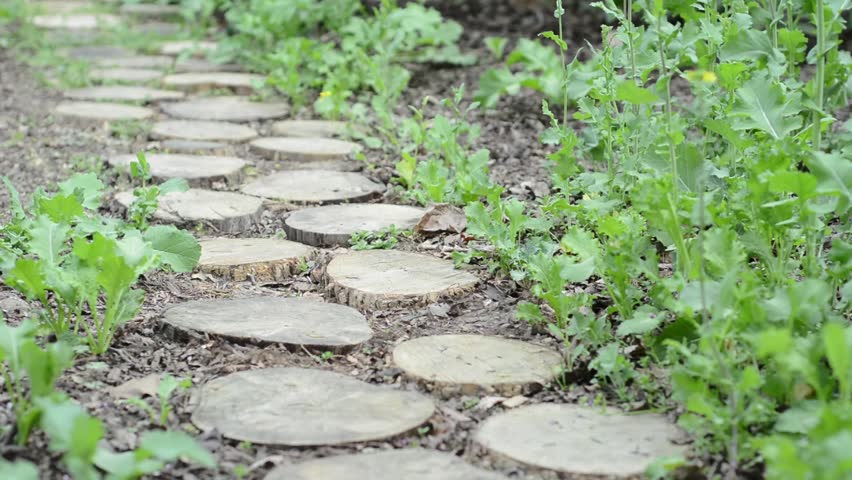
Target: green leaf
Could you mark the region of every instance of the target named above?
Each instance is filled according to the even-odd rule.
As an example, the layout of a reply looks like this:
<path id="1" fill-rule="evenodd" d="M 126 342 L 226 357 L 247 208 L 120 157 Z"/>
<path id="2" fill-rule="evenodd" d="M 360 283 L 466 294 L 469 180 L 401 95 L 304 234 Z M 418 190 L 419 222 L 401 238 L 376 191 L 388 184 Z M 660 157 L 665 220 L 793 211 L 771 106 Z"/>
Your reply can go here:
<path id="1" fill-rule="evenodd" d="M 179 178 L 172 178 L 158 185 L 160 195 L 165 195 L 170 193 L 179 192 L 184 192 L 189 190 L 189 186 L 185 179 Z"/>
<path id="2" fill-rule="evenodd" d="M 65 181 L 59 184 L 59 191 L 64 195 L 76 195 L 85 208 L 91 210 L 96 210 L 100 207 L 102 194 L 104 189 L 104 184 L 98 179 L 96 174 L 91 173 L 85 174 L 77 174 Z"/>
<path id="3" fill-rule="evenodd" d="M 656 103 L 660 100 L 659 96 L 650 89 L 638 86 L 633 80 L 625 80 L 618 83 L 616 87 L 616 96 L 617 100 L 639 105 Z"/>
<path id="4" fill-rule="evenodd" d="M 837 207 L 837 214 L 844 215 L 852 204 L 852 192 L 850 188 L 852 184 L 852 159 L 843 156 L 838 153 L 815 152 L 814 156 L 806 160 L 806 164 L 813 175 L 817 180 L 817 192 L 824 194 L 834 194 L 841 197 Z"/>
<path id="5" fill-rule="evenodd" d="M 841 387 L 841 391 L 846 392 L 852 387 L 849 382 L 852 380 L 852 344 L 847 343 L 847 339 L 846 330 L 851 327 L 845 328 L 837 323 L 827 323 L 823 326 L 822 333 L 823 341 L 827 359 L 834 375 Z"/>
<path id="6" fill-rule="evenodd" d="M 12 269 L 5 274 L 5 283 L 11 287 L 26 295 L 28 299 L 44 299 L 46 294 L 47 287 L 45 278 L 41 268 L 41 264 L 33 259 L 19 258 Z"/>
<path id="7" fill-rule="evenodd" d="M 29 247 L 31 252 L 38 256 L 43 261 L 50 265 L 57 265 L 61 262 L 60 254 L 67 240 L 71 228 L 66 225 L 61 225 L 52 221 L 47 217 L 43 216 L 39 216 L 34 220 L 30 229 L 29 228 L 30 243 Z"/>
<path id="8" fill-rule="evenodd" d="M 10 208 L 14 219 L 21 219 L 25 217 L 25 215 L 19 193 L 14 187 L 8 177 L 4 176 L 0 176 L 0 179 L 6 187 L 9 193 L 10 201 Z"/>
<path id="9" fill-rule="evenodd" d="M 216 468 L 216 463 L 212 455 L 195 441 L 193 438 L 182 432 L 170 431 L 149 431 L 144 434 L 140 443 L 140 448 L 149 452 L 155 457 L 165 461 L 169 461 L 181 458 L 191 461 L 207 468 Z"/>
<path id="10" fill-rule="evenodd" d="M 802 109 L 797 96 L 789 99 L 785 98 L 780 85 L 768 79 L 764 76 L 754 78 L 746 83 L 743 87 L 737 90 L 736 94 L 738 99 L 730 114 L 734 117 L 733 127 L 737 130 L 746 130 L 755 129 L 765 132 L 776 139 L 782 139 L 802 125 L 802 119 L 798 116 Z"/>
<path id="11" fill-rule="evenodd" d="M 505 37 L 485 37 L 483 41 L 488 49 L 496 60 L 501 60 L 504 55 L 505 47 L 508 41 Z"/>
<path id="12" fill-rule="evenodd" d="M 28 375 L 30 383 L 30 389 L 32 397 L 42 397 L 50 395 L 54 390 L 54 384 L 63 371 L 71 365 L 74 353 L 70 346 L 62 342 L 49 344 L 44 351 L 33 342 L 27 342 L 22 345 L 20 349 L 22 364 Z"/>
<path id="13" fill-rule="evenodd" d="M 196 266 L 201 256 L 201 248 L 196 238 L 188 232 L 180 230 L 173 226 L 153 226 L 146 231 L 143 236 L 145 240 L 150 243 L 154 251 L 159 257 L 161 262 L 169 266 L 174 272 L 191 272 Z"/>
<path id="14" fill-rule="evenodd" d="M 648 305 L 643 305 L 636 309 L 630 319 L 622 322 L 617 329 L 618 336 L 637 335 L 644 335 L 656 330 L 664 318 L 656 308 Z"/>
<path id="15" fill-rule="evenodd" d="M 767 32 L 755 29 L 749 29 L 745 30 L 740 30 L 731 38 L 727 39 L 720 51 L 720 58 L 722 62 L 741 60 L 749 60 L 756 61 L 761 59 L 774 57 L 777 53 L 774 48 Z"/>
<path id="16" fill-rule="evenodd" d="M 25 460 L 20 460 L 13 462 L 6 461 L 5 459 L 0 459 L 0 478 L 12 480 L 39 480 L 39 475 L 38 468 L 33 464 Z"/>
<path id="17" fill-rule="evenodd" d="M 38 213 L 46 215 L 55 222 L 63 224 L 70 224 L 84 216 L 84 206 L 75 194 L 64 195 L 58 195 L 51 198 L 40 198 L 38 201 Z"/>
<path id="18" fill-rule="evenodd" d="M 31 321 L 26 321 L 19 326 L 15 327 L 9 325 L 4 322 L 0 322 L 0 361 L 5 360 L 8 364 L 9 368 L 14 375 L 19 376 L 23 365 L 23 356 L 21 352 L 25 345 L 35 343 L 32 339 L 37 329 L 37 325 Z"/>

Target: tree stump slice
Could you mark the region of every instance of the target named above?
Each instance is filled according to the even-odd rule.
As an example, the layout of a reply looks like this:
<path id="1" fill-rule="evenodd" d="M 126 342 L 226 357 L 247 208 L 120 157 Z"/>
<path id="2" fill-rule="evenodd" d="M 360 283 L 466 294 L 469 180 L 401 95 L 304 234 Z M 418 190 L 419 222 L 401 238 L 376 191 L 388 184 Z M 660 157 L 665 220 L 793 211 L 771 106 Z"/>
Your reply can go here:
<path id="1" fill-rule="evenodd" d="M 148 108 L 107 102 L 96 102 L 71 101 L 59 103 L 54 111 L 57 115 L 74 117 L 91 120 L 104 121 L 137 120 L 141 120 L 149 118 L 154 115 L 154 111 Z"/>
<path id="2" fill-rule="evenodd" d="M 173 66 L 174 58 L 166 56 L 132 55 L 128 56 L 115 58 L 102 58 L 94 62 L 97 66 L 105 68 L 135 68 L 148 69 L 169 68 Z"/>
<path id="3" fill-rule="evenodd" d="M 379 195 L 384 191 L 385 187 L 358 173 L 321 170 L 295 170 L 280 172 L 262 177 L 240 188 L 243 193 L 277 201 L 304 204 L 325 204 L 364 201 Z"/>
<path id="4" fill-rule="evenodd" d="M 165 310 L 162 320 L 164 324 L 182 331 L 193 331 L 262 344 L 280 344 L 292 347 L 304 347 L 313 349 L 343 351 L 358 345 L 371 338 L 372 332 L 364 316 L 354 309 L 340 305 L 301 298 L 258 297 L 257 298 L 200 300 L 175 305 Z"/>
<path id="5" fill-rule="evenodd" d="M 646 469 L 656 458 L 684 454 L 687 448 L 674 443 L 682 433 L 661 414 L 625 414 L 614 410 L 568 404 L 538 404 L 509 411 L 487 418 L 474 437 L 474 441 L 498 460 L 514 461 L 537 469 L 565 474 L 601 477 L 641 477 Z"/>
<path id="6" fill-rule="evenodd" d="M 231 96 L 204 98 L 167 104 L 161 107 L 166 114 L 177 118 L 194 120 L 246 122 L 276 118 L 286 115 L 289 107 L 284 103 L 264 103 L 252 102 L 244 97 Z"/>
<path id="7" fill-rule="evenodd" d="M 207 72 L 214 72 L 218 71 L 223 72 L 240 72 L 244 70 L 243 66 L 236 64 L 219 64 L 198 58 L 186 58 L 175 63 L 174 71 L 180 73 L 187 73 L 194 72 L 198 73 Z"/>
<path id="8" fill-rule="evenodd" d="M 323 161 L 297 162 L 280 162 L 275 165 L 276 168 L 282 171 L 305 170 L 322 170 L 344 172 L 359 172 L 363 170 L 363 163 L 353 160 L 325 160 Z"/>
<path id="9" fill-rule="evenodd" d="M 325 138 L 271 137 L 265 137 L 253 140 L 250 145 L 255 152 L 271 160 L 280 161 L 284 160 L 302 162 L 329 160 L 344 160 L 360 149 L 359 145 L 353 143 L 335 139 Z"/>
<path id="10" fill-rule="evenodd" d="M 407 480 L 508 480 L 505 476 L 469 465 L 454 455 L 441 452 L 416 448 L 389 450 L 375 453 L 340 455 L 279 466 L 268 473 L 264 480 L 386 480 L 390 479 Z"/>
<path id="11" fill-rule="evenodd" d="M 62 14 L 58 15 L 37 15 L 32 18 L 32 22 L 34 26 L 47 29 L 74 30 L 90 30 L 117 26 L 120 22 L 119 17 L 107 14 Z"/>
<path id="12" fill-rule="evenodd" d="M 233 155 L 234 151 L 233 146 L 225 143 L 205 141 L 172 139 L 162 141 L 157 144 L 157 148 L 161 151 L 169 153 L 180 153 L 202 155 L 202 154 L 211 155 L 228 156 Z"/>
<path id="13" fill-rule="evenodd" d="M 173 91 L 134 86 L 96 86 L 69 90 L 62 93 L 66 98 L 77 100 L 102 101 L 121 101 L 148 102 L 153 102 L 165 100 L 175 100 L 184 98 L 184 93 Z"/>
<path id="14" fill-rule="evenodd" d="M 203 56 L 210 52 L 217 50 L 218 47 L 218 43 L 209 41 L 200 41 L 187 40 L 183 41 L 173 41 L 162 44 L 160 48 L 160 54 L 174 56 L 178 56 L 187 52 L 196 56 Z"/>
<path id="15" fill-rule="evenodd" d="M 158 80 L 163 77 L 163 72 L 159 70 L 149 69 L 121 68 L 98 68 L 89 71 L 89 79 L 97 81 L 111 81 L 129 83 L 146 83 Z"/>
<path id="16" fill-rule="evenodd" d="M 215 183 L 224 183 L 230 185 L 238 185 L 242 179 L 242 170 L 247 163 L 241 159 L 235 157 L 221 156 L 157 153 L 145 155 L 150 167 L 150 172 L 153 177 L 161 181 L 173 178 L 183 178 L 192 186 L 198 188 L 209 188 Z M 137 160 L 136 155 L 117 155 L 108 158 L 109 165 L 118 169 L 129 172 L 130 165 Z"/>
<path id="17" fill-rule="evenodd" d="M 83 60 L 98 60 L 110 58 L 118 58 L 128 56 L 134 54 L 131 50 L 121 47 L 105 45 L 95 45 L 91 46 L 83 46 L 70 49 L 67 53 L 72 58 Z"/>
<path id="18" fill-rule="evenodd" d="M 173 192 L 160 197 L 159 206 L 153 217 L 159 220 L 180 225 L 194 225 L 203 224 L 209 226 L 222 233 L 235 234 L 242 233 L 250 228 L 258 219 L 263 209 L 262 200 L 257 198 L 232 192 L 227 192 L 198 189 L 190 189 L 184 192 Z M 127 209 L 133 202 L 133 192 L 126 191 L 115 194 L 115 200 Z"/>
<path id="19" fill-rule="evenodd" d="M 255 84 L 263 84 L 265 81 L 265 77 L 260 75 L 234 72 L 201 72 L 199 73 L 182 73 L 166 76 L 163 80 L 163 85 L 184 91 L 196 93 L 201 93 L 216 89 L 229 89 L 241 94 L 251 94 L 255 89 Z"/>
<path id="20" fill-rule="evenodd" d="M 390 250 L 365 250 L 337 256 L 328 264 L 325 274 L 329 292 L 340 303 L 360 308 L 378 309 L 431 303 L 443 298 L 456 297 L 472 291 L 478 281 L 477 277 L 454 268 L 452 262 L 422 254 Z"/>
<path id="21" fill-rule="evenodd" d="M 180 7 L 175 5 L 143 4 L 125 4 L 120 7 L 119 12 L 122 14 L 141 17 L 158 18 L 175 16 L 180 14 Z"/>
<path id="22" fill-rule="evenodd" d="M 138 35 L 157 36 L 164 37 L 173 36 L 179 34 L 183 28 L 180 24 L 172 22 L 158 21 L 152 20 L 132 25 L 131 30 Z"/>
<path id="23" fill-rule="evenodd" d="M 283 281 L 300 272 L 300 264 L 315 257 L 316 251 L 307 245 L 287 240 L 256 238 L 219 238 L 200 241 L 202 251 L 198 266 L 199 271 L 235 281 L 253 280 L 260 282 L 270 282 Z"/>
<path id="24" fill-rule="evenodd" d="M 286 120 L 273 123 L 271 127 L 272 134 L 284 137 L 300 137 L 317 138 L 337 137 L 345 135 L 347 130 L 347 124 L 343 122 L 320 120 Z"/>
<path id="25" fill-rule="evenodd" d="M 203 121 L 172 120 L 156 122 L 148 135 L 154 139 L 172 139 L 206 141 L 223 142 L 242 142 L 256 137 L 257 133 L 253 128 L 243 125 L 225 122 Z"/>
<path id="26" fill-rule="evenodd" d="M 551 381 L 561 369 L 564 360 L 560 354 L 548 348 L 520 341 L 480 335 L 442 335 L 416 338 L 397 345 L 393 352 L 394 363 L 403 370 L 428 388 L 445 396 L 462 395 L 495 394 L 506 396 L 524 395 L 536 392 L 545 384 Z"/>
<path id="27" fill-rule="evenodd" d="M 352 234 L 363 231 L 375 231 L 387 228 L 392 225 L 403 230 L 413 228 L 424 214 L 424 209 L 405 206 L 381 204 L 344 204 L 302 209 L 291 213 L 285 222 L 284 229 L 288 238 L 305 244 L 317 246 L 348 246 Z"/>
<path id="28" fill-rule="evenodd" d="M 192 422 L 203 431 L 216 430 L 231 439 L 256 443 L 292 446 L 338 445 L 391 438 L 412 431 L 429 419 L 434 411 L 434 404 L 430 399 L 419 393 L 372 385 L 341 374 L 315 369 L 289 368 L 271 368 L 234 373 L 211 381 L 199 389 L 192 401 L 196 406 L 192 415 Z"/>

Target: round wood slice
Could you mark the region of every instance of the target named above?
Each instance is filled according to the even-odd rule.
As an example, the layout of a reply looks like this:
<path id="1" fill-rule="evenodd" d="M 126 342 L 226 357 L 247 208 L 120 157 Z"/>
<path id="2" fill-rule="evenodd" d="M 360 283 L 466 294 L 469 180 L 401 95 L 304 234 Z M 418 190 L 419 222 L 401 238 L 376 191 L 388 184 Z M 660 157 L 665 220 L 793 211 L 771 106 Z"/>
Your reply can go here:
<path id="1" fill-rule="evenodd" d="M 257 136 L 257 131 L 247 126 L 225 122 L 203 121 L 172 120 L 156 122 L 149 134 L 152 139 L 172 139 L 229 142 L 242 142 Z"/>
<path id="2" fill-rule="evenodd" d="M 122 47 L 103 45 L 94 45 L 90 46 L 84 46 L 73 48 L 68 51 L 69 56 L 76 59 L 87 60 L 98 60 L 108 58 L 116 58 L 128 56 L 133 54 L 133 52 L 127 49 Z"/>
<path id="3" fill-rule="evenodd" d="M 162 80 L 165 86 L 185 91 L 198 93 L 220 88 L 233 90 L 238 93 L 248 94 L 254 91 L 256 83 L 262 85 L 265 80 L 264 76 L 246 73 L 230 72 L 207 72 L 203 73 L 181 73 L 167 76 Z"/>
<path id="4" fill-rule="evenodd" d="M 646 469 L 656 458 L 685 454 L 686 447 L 672 443 L 682 435 L 664 416 L 655 414 L 625 414 L 612 410 L 567 404 L 538 404 L 508 411 L 488 418 L 474 437 L 475 442 L 498 459 L 505 458 L 536 468 L 571 475 L 583 475 L 599 477 L 641 477 Z"/>
<path id="5" fill-rule="evenodd" d="M 286 137 L 318 137 L 322 138 L 329 137 L 338 137 L 346 134 L 347 126 L 344 122 L 320 120 L 285 120 L 276 122 L 272 125 L 271 130 L 275 135 Z"/>
<path id="6" fill-rule="evenodd" d="M 95 64 L 101 67 L 110 68 L 141 68 L 145 69 L 168 68 L 172 67 L 174 62 L 174 58 L 167 56 L 133 55 L 129 56 L 114 58 L 105 58 L 97 60 Z"/>
<path id="7" fill-rule="evenodd" d="M 245 70 L 242 66 L 237 64 L 219 64 L 198 58 L 187 58 L 176 62 L 175 67 L 175 72 L 213 72 L 217 71 L 238 72 Z"/>
<path id="8" fill-rule="evenodd" d="M 152 176 L 159 180 L 164 180 L 174 178 L 184 178 L 192 186 L 200 188 L 209 188 L 215 183 L 225 183 L 231 185 L 236 185 L 240 183 L 242 176 L 242 170 L 246 163 L 242 159 L 234 157 L 178 154 L 156 153 L 146 155 Z M 137 160 L 136 155 L 117 155 L 108 158 L 108 163 L 112 166 L 128 172 L 130 165 Z"/>
<path id="9" fill-rule="evenodd" d="M 244 97 L 232 96 L 222 96 L 203 98 L 182 102 L 171 103 L 163 106 L 163 111 L 168 115 L 179 118 L 197 120 L 228 121 L 245 122 L 275 118 L 286 115 L 289 107 L 284 103 L 266 103 L 252 102 Z"/>
<path id="10" fill-rule="evenodd" d="M 323 170 L 345 172 L 358 172 L 363 170 L 364 164 L 355 160 L 324 160 L 322 161 L 300 162 L 279 162 L 275 164 L 275 168 L 282 171 L 303 170 Z"/>
<path id="11" fill-rule="evenodd" d="M 381 308 L 434 302 L 442 298 L 459 296 L 469 292 L 474 288 L 478 281 L 477 277 L 454 268 L 452 262 L 422 254 L 392 250 L 368 250 L 353 252 L 335 257 L 328 265 L 326 271 L 326 279 L 330 293 L 341 303 L 364 308 Z"/>
<path id="12" fill-rule="evenodd" d="M 198 267 L 200 271 L 235 281 L 254 280 L 260 282 L 282 281 L 299 272 L 301 262 L 312 259 L 317 252 L 307 245 L 287 240 L 255 238 L 219 238 L 200 241 L 202 252 Z"/>
<path id="13" fill-rule="evenodd" d="M 446 396 L 459 394 L 472 395 L 483 393 L 510 396 L 533 393 L 552 380 L 563 365 L 562 355 L 544 347 L 520 341 L 479 335 L 441 335 L 422 337 L 401 343 L 393 351 L 393 362 L 407 374 Z"/>
<path id="14" fill-rule="evenodd" d="M 279 466 L 269 473 L 263 480 L 386 480 L 390 479 L 409 480 L 507 480 L 505 476 L 469 465 L 454 455 L 441 452 L 416 448 L 391 450 L 375 453 L 340 455 Z"/>
<path id="15" fill-rule="evenodd" d="M 114 15 L 104 14 L 62 14 L 58 15 L 37 15 L 32 18 L 32 22 L 36 27 L 50 29 L 85 30 L 113 27 L 120 23 L 120 19 Z"/>
<path id="16" fill-rule="evenodd" d="M 205 41 L 183 40 L 185 41 L 173 41 L 163 43 L 160 48 L 160 53 L 164 55 L 178 56 L 186 52 L 196 55 L 202 56 L 217 49 L 219 45 L 215 42 Z"/>
<path id="17" fill-rule="evenodd" d="M 111 81 L 129 83 L 147 83 L 163 78 L 163 72 L 159 70 L 149 69 L 121 68 L 98 68 L 89 71 L 89 78 L 95 81 Z"/>
<path id="18" fill-rule="evenodd" d="M 419 393 L 372 385 L 341 374 L 315 369 L 287 368 L 270 368 L 235 373 L 214 380 L 201 387 L 193 399 L 195 407 L 192 417 L 193 423 L 204 431 L 215 430 L 228 438 L 262 444 L 293 446 L 336 445 L 389 438 L 412 431 L 430 418 L 434 410 L 434 402 Z"/>
<path id="19" fill-rule="evenodd" d="M 149 21 L 135 24 L 131 27 L 132 31 L 140 35 L 165 37 L 177 35 L 181 31 L 182 27 L 180 24 L 171 22 L 155 21 Z"/>
<path id="20" fill-rule="evenodd" d="M 59 115 L 102 121 L 133 120 L 140 120 L 152 117 L 155 111 L 147 108 L 116 103 L 102 102 L 69 101 L 60 103 L 55 109 L 54 112 Z"/>
<path id="21" fill-rule="evenodd" d="M 272 200 L 296 203 L 328 204 L 333 203 L 364 201 L 381 194 L 385 187 L 357 173 L 321 170 L 295 170 L 275 173 L 246 184 L 241 188 L 242 192 L 248 194 Z"/>
<path id="22" fill-rule="evenodd" d="M 354 309 L 340 305 L 301 298 L 258 297 L 257 298 L 198 300 L 170 307 L 164 312 L 162 321 L 167 325 L 183 331 L 194 331 L 263 344 L 275 343 L 291 346 L 325 350 L 344 350 L 358 345 L 371 338 L 372 332 L 364 316 Z"/>
<path id="23" fill-rule="evenodd" d="M 144 17 L 166 17 L 178 15 L 180 14 L 180 7 L 176 5 L 143 4 L 142 4 L 125 4 L 120 7 L 119 12 L 123 14 Z"/>
<path id="24" fill-rule="evenodd" d="M 159 200 L 159 207 L 153 216 L 157 219 L 169 223 L 194 225 L 201 224 L 209 226 L 220 232 L 231 234 L 241 233 L 249 229 L 258 220 L 263 208 L 261 199 L 236 193 L 198 189 L 190 189 L 185 192 L 174 192 L 161 196 Z M 115 194 L 115 198 L 117 202 L 126 208 L 133 203 L 133 193 L 126 191 Z"/>
<path id="25" fill-rule="evenodd" d="M 306 161 L 331 160 L 343 160 L 361 148 L 356 144 L 340 140 L 327 138 L 272 137 L 254 139 L 250 144 L 251 148 L 260 155 L 273 160 Z"/>
<path id="26" fill-rule="evenodd" d="M 284 228 L 288 238 L 303 243 L 316 246 L 330 246 L 337 245 L 348 246 L 351 235 L 357 232 L 382 230 L 392 225 L 402 230 L 413 228 L 425 213 L 423 209 L 407 206 L 380 204 L 343 204 L 308 208 L 292 212 L 285 222 Z"/>
<path id="27" fill-rule="evenodd" d="M 172 139 L 160 141 L 156 144 L 156 148 L 161 151 L 172 153 L 201 154 L 229 156 L 234 154 L 234 146 L 225 143 L 205 141 Z"/>
<path id="28" fill-rule="evenodd" d="M 174 100 L 184 98 L 183 92 L 179 92 L 168 90 L 164 90 L 134 86 L 97 86 L 68 90 L 63 93 L 66 98 L 77 100 L 110 101 L 125 101 L 152 102 L 164 100 Z"/>

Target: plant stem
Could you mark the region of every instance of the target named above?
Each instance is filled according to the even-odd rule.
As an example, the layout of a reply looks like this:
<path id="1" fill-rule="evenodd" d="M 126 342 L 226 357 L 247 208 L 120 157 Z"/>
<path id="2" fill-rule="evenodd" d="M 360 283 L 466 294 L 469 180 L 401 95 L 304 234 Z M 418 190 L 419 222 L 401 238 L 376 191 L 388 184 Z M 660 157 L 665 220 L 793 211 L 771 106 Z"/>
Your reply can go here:
<path id="1" fill-rule="evenodd" d="M 560 43 L 560 54 L 562 64 L 563 94 L 562 105 L 563 109 L 562 122 L 563 129 L 567 127 L 568 107 L 567 72 L 567 67 L 566 52 Z M 561 42 L 565 43 L 563 27 L 563 20 L 564 14 L 560 13 L 558 16 L 558 34 Z M 559 12 L 564 12 L 562 4 L 562 0 L 556 0 L 556 10 Z"/>
<path id="2" fill-rule="evenodd" d="M 825 57 L 824 53 L 825 45 L 824 5 L 823 0 L 816 0 L 816 26 L 817 30 L 816 47 L 816 57 L 817 61 L 815 83 L 816 81 L 816 96 L 815 100 L 816 108 L 812 114 L 813 132 L 813 148 L 818 152 L 821 148 L 821 122 L 823 106 L 825 75 Z"/>
<path id="3" fill-rule="evenodd" d="M 665 84 L 665 105 L 666 127 L 666 139 L 668 147 L 671 170 L 673 178 L 672 185 L 672 192 L 675 204 L 677 203 L 679 186 L 679 178 L 675 153 L 675 148 L 672 139 L 672 104 L 669 74 L 666 63 L 665 42 L 663 38 L 662 25 L 662 18 L 665 12 L 660 12 L 656 17 L 656 25 L 658 44 L 658 48 L 660 56 L 661 79 Z"/>

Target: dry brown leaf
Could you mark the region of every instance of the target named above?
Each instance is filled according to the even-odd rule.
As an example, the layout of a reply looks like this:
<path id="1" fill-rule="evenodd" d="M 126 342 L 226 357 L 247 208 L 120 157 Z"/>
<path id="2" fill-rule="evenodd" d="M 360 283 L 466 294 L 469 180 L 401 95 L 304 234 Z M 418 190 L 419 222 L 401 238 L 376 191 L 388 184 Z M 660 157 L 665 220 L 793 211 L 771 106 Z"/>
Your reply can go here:
<path id="1" fill-rule="evenodd" d="M 414 229 L 415 233 L 423 235 L 433 235 L 445 232 L 454 233 L 460 233 L 466 229 L 466 217 L 464 211 L 455 206 L 447 204 L 440 204 L 434 206 L 425 213 Z"/>
<path id="2" fill-rule="evenodd" d="M 147 396 L 156 397 L 158 388 L 160 383 L 160 374 L 153 373 L 143 377 L 130 380 L 120 385 L 108 388 L 108 393 L 112 396 L 118 399 L 127 399 L 135 397 L 140 397 Z"/>

